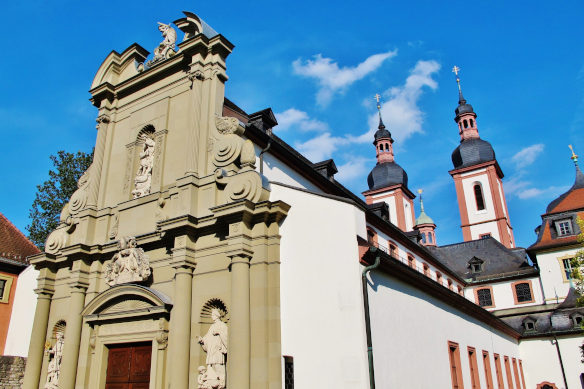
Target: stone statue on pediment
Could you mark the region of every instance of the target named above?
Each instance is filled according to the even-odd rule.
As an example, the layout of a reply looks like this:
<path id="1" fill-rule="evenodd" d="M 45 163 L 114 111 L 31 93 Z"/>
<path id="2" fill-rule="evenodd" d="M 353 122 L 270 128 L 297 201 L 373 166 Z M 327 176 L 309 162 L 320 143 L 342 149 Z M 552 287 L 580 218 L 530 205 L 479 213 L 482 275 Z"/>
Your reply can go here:
<path id="1" fill-rule="evenodd" d="M 142 248 L 137 247 L 137 243 L 135 237 L 122 237 L 118 242 L 118 251 L 114 256 L 111 263 L 107 264 L 104 275 L 108 285 L 113 286 L 120 284 L 145 281 L 150 276 L 151 272 L 148 258 Z"/>
<path id="2" fill-rule="evenodd" d="M 161 32 L 164 39 L 158 46 L 154 51 L 154 62 L 168 58 L 175 54 L 175 45 L 177 37 L 176 31 L 168 24 L 158 22 L 159 28 L 160 33 Z"/>

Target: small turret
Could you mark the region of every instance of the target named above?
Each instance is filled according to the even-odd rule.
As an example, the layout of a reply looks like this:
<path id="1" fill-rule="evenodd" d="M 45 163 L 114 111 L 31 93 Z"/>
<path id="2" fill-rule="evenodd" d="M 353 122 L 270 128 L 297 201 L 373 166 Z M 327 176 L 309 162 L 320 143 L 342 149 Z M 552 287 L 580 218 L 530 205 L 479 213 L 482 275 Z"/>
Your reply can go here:
<path id="1" fill-rule="evenodd" d="M 420 214 L 416 220 L 416 224 L 414 227 L 414 229 L 420 232 L 422 245 L 429 246 L 436 246 L 436 242 L 435 231 L 436 226 L 432 219 L 425 213 L 422 195 L 423 189 L 418 190 L 420 202 Z"/>

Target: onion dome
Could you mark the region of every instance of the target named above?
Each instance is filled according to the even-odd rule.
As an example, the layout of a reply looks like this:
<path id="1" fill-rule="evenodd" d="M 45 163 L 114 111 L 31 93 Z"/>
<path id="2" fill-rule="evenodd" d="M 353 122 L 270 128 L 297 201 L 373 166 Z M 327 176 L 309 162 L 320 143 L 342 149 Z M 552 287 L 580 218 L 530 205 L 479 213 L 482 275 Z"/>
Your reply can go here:
<path id="1" fill-rule="evenodd" d="M 460 92 L 459 104 L 455 111 L 456 116 L 458 117 L 463 114 L 467 114 L 470 113 L 476 115 L 474 112 L 472 105 L 468 104 L 467 104 L 466 100 L 462 97 L 462 92 Z"/>
<path id="2" fill-rule="evenodd" d="M 490 143 L 479 138 L 470 138 L 462 140 L 460 144 L 453 152 L 451 157 L 455 169 L 476 165 L 481 163 L 495 160 L 495 153 Z"/>
<path id="3" fill-rule="evenodd" d="M 403 184 L 406 188 L 408 183 L 408 178 L 407 174 L 401 166 L 394 162 L 385 162 L 376 165 L 369 174 L 367 180 L 370 191 L 371 190 L 383 188 L 399 184 Z"/>
<path id="4" fill-rule="evenodd" d="M 551 202 L 546 209 L 546 213 L 551 213 L 562 212 L 580 208 L 584 208 L 584 175 L 578 165 L 578 159 L 576 154 L 572 151 L 572 158 L 575 165 L 576 175 L 574 184 L 569 190 Z"/>
<path id="5" fill-rule="evenodd" d="M 380 116 L 379 118 L 379 122 L 378 129 L 375 133 L 374 136 L 374 143 L 378 140 L 380 139 L 387 138 L 393 141 L 391 134 L 386 128 Z"/>

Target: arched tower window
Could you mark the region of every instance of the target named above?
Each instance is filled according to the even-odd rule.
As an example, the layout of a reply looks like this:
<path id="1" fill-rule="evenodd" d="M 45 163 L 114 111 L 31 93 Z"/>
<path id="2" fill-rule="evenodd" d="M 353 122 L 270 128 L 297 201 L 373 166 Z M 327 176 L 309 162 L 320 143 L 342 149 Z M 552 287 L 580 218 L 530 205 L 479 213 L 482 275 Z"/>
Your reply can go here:
<path id="1" fill-rule="evenodd" d="M 468 128 L 468 121 L 465 119 L 463 122 L 464 128 Z"/>
<path id="2" fill-rule="evenodd" d="M 480 184 L 481 183 L 476 183 L 473 187 L 477 209 L 478 211 L 483 210 L 485 209 L 485 205 L 484 200 L 482 188 Z"/>
<path id="3" fill-rule="evenodd" d="M 474 127 L 474 123 L 473 119 L 470 119 L 470 126 L 471 128 Z"/>
<path id="4" fill-rule="evenodd" d="M 389 151 L 389 145 L 387 142 L 385 145 L 385 151 Z"/>

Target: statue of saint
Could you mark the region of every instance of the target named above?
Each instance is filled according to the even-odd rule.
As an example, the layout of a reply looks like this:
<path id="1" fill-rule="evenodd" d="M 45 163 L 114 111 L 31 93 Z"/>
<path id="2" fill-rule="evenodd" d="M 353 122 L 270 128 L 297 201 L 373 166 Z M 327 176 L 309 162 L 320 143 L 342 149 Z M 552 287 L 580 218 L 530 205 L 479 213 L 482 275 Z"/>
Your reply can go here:
<path id="1" fill-rule="evenodd" d="M 152 172 L 154 157 L 154 153 L 155 141 L 147 136 L 144 139 L 144 147 L 142 152 L 140 152 L 140 158 L 139 167 L 136 174 L 135 181 L 135 188 L 132 192 L 133 198 L 138 198 L 150 193 Z"/>
<path id="2" fill-rule="evenodd" d="M 176 32 L 170 25 L 158 22 L 159 28 L 160 33 L 161 32 L 164 39 L 154 51 L 154 57 L 153 61 L 157 61 L 159 60 L 166 59 L 174 54 L 175 43 L 177 37 Z"/>
<path id="3" fill-rule="evenodd" d="M 226 367 L 226 359 L 228 347 L 228 332 L 227 325 L 221 319 L 221 314 L 219 309 L 214 308 L 211 312 L 211 316 L 213 323 L 204 337 L 198 337 L 198 341 L 201 345 L 203 349 L 207 354 L 206 361 L 207 367 L 205 372 L 201 379 L 200 387 L 215 389 L 225 389 Z"/>
<path id="4" fill-rule="evenodd" d="M 50 359 L 48 366 L 48 371 L 46 383 L 43 389 L 57 389 L 60 375 L 60 370 L 63 352 L 64 342 L 64 334 L 60 331 L 56 333 L 56 342 L 54 346 L 47 351 Z"/>

